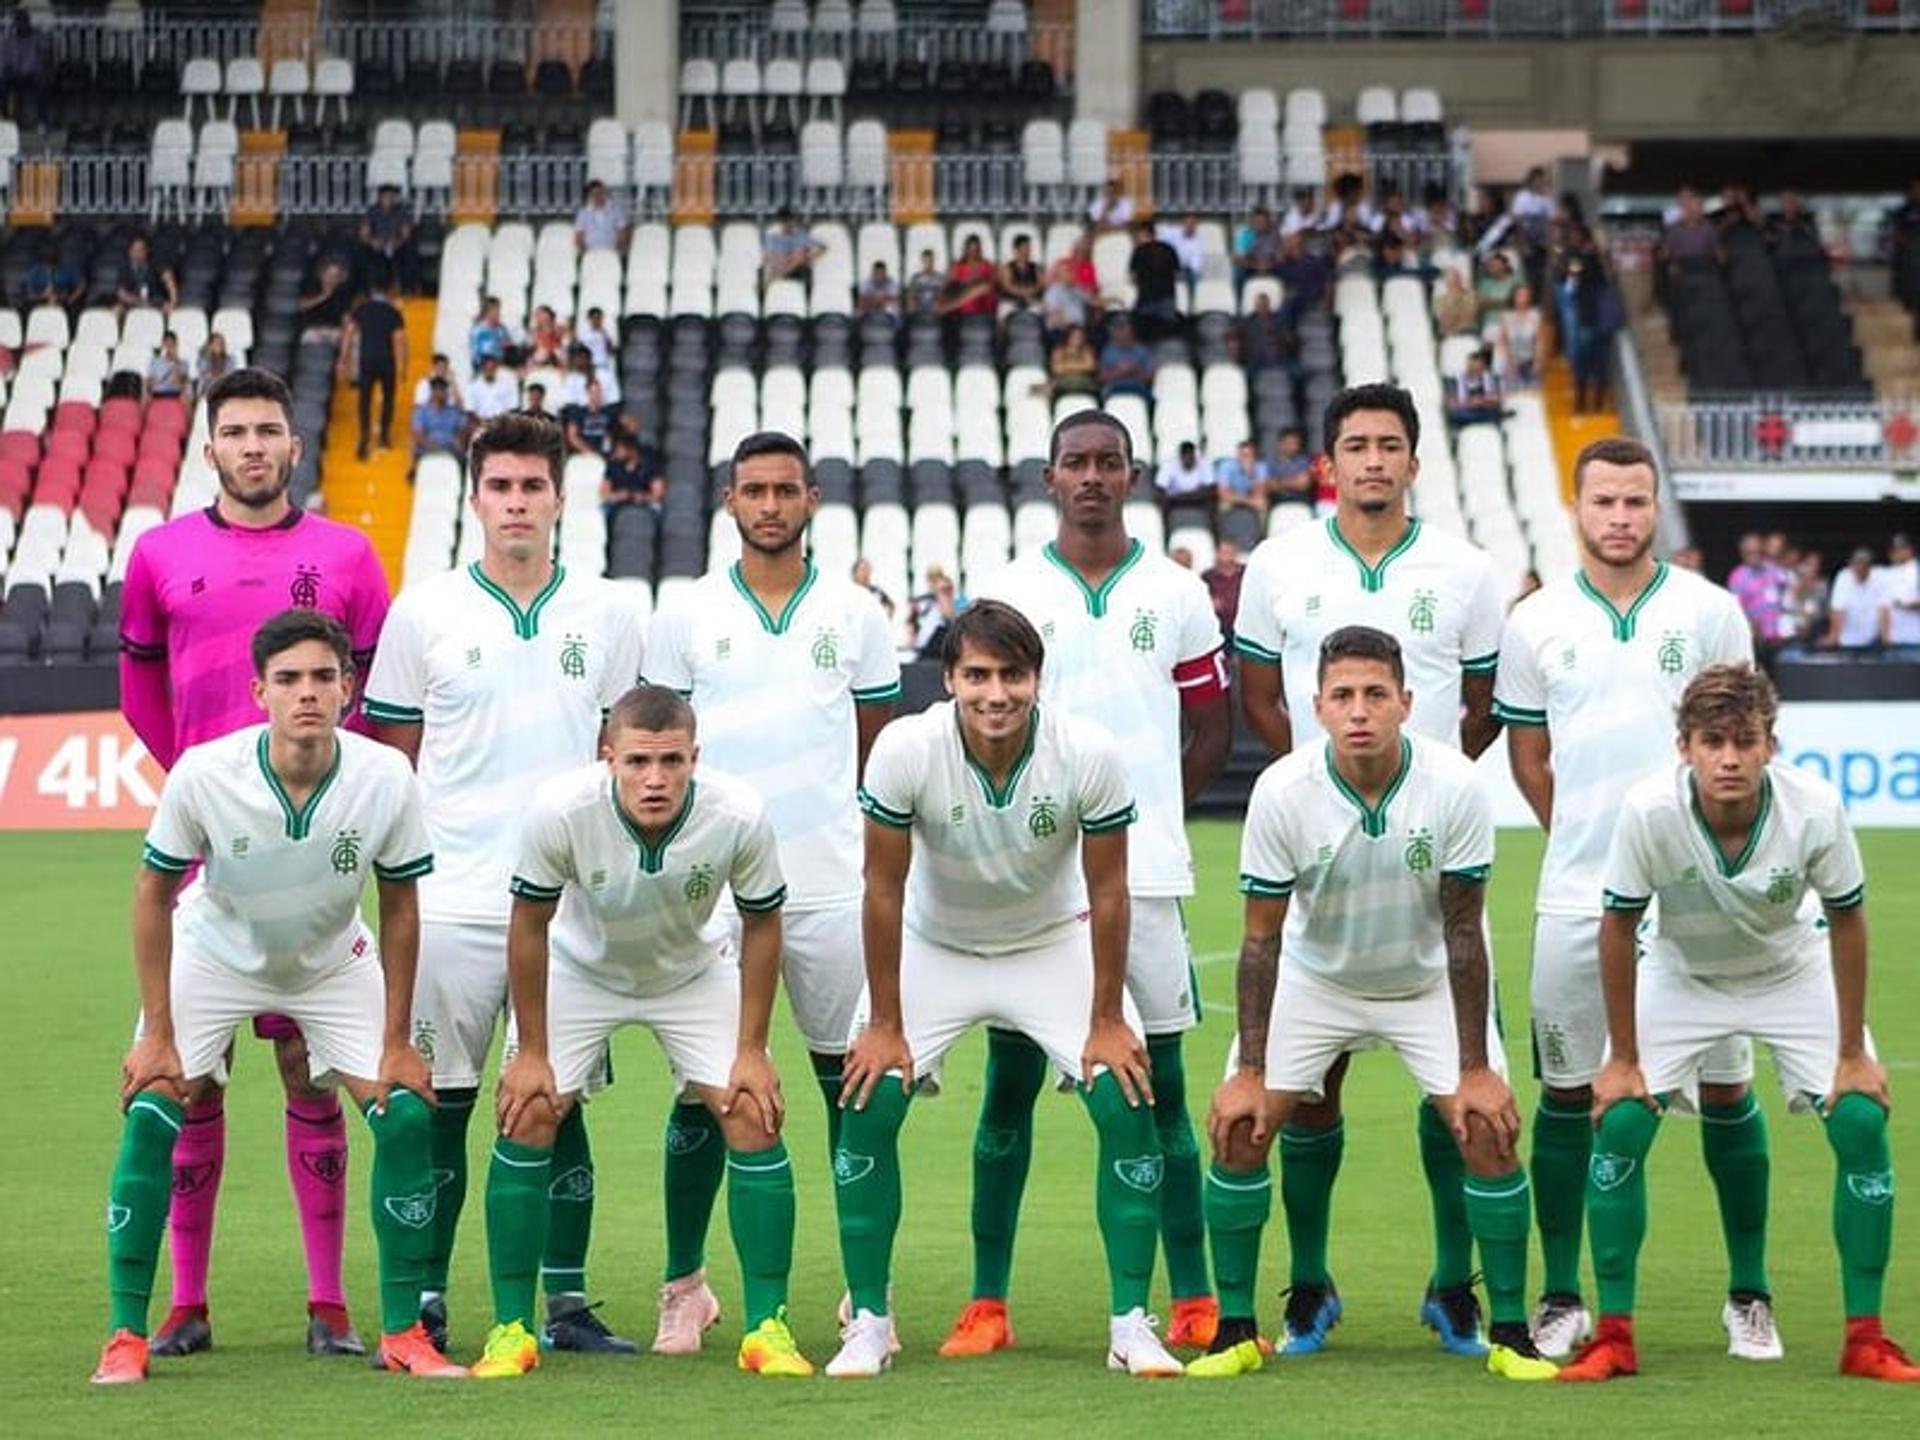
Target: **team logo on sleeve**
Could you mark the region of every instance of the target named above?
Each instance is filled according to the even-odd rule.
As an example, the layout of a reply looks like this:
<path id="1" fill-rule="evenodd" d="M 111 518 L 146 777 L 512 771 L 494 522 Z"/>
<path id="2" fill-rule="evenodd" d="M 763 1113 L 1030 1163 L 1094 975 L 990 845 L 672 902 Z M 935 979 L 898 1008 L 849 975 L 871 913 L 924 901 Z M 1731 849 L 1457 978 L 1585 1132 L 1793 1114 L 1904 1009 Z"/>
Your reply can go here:
<path id="1" fill-rule="evenodd" d="M 1412 831 L 1404 852 L 1404 860 L 1409 871 L 1417 874 L 1426 872 L 1433 867 L 1435 855 L 1434 839 L 1431 830 L 1423 828 Z"/>
<path id="2" fill-rule="evenodd" d="M 411 1229 L 422 1230 L 432 1223 L 437 1209 L 437 1193 L 433 1188 L 419 1194 L 388 1196 L 383 1199 L 382 1206 L 386 1213 L 399 1223 Z"/>
<path id="3" fill-rule="evenodd" d="M 1590 1177 L 1594 1186 L 1601 1191 L 1612 1191 L 1625 1183 L 1635 1171 L 1637 1163 L 1633 1157 L 1608 1153 L 1595 1152 L 1590 1159 Z"/>
<path id="4" fill-rule="evenodd" d="M 604 888 L 607 881 L 607 873 L 605 869 L 597 867 L 590 872 L 588 880 L 589 888 L 597 890 Z"/>
<path id="5" fill-rule="evenodd" d="M 1322 604 L 1322 597 L 1316 593 L 1307 596 L 1304 605 L 1304 614 L 1309 618 L 1319 616 Z"/>
<path id="6" fill-rule="evenodd" d="M 1157 625 L 1157 615 L 1151 609 L 1137 610 L 1128 632 L 1130 644 L 1136 652 L 1148 653 L 1156 649 Z"/>
<path id="7" fill-rule="evenodd" d="M 304 565 L 296 566 L 295 574 L 289 586 L 289 598 L 292 605 L 299 608 L 317 608 L 320 597 L 319 585 L 320 575 L 319 569 Z"/>
<path id="8" fill-rule="evenodd" d="M 696 903 L 705 900 L 713 893 L 715 873 L 712 866 L 703 863 L 694 865 L 683 887 L 684 894 L 688 900 Z"/>
<path id="9" fill-rule="evenodd" d="M 347 829 L 336 834 L 330 853 L 330 864 L 335 873 L 344 876 L 357 875 L 360 865 L 361 839 L 357 830 Z"/>
<path id="10" fill-rule="evenodd" d="M 716 639 L 714 646 L 714 656 L 717 661 L 725 661 L 730 658 L 731 648 L 730 637 L 723 636 Z"/>
<path id="11" fill-rule="evenodd" d="M 481 647 L 477 646 L 470 646 L 465 653 L 465 664 L 468 669 L 477 669 L 482 662 L 483 654 Z"/>
<path id="12" fill-rule="evenodd" d="M 1142 1193 L 1151 1194 L 1159 1190 L 1163 1179 L 1164 1159 L 1156 1154 L 1128 1159 L 1115 1159 L 1112 1168 L 1117 1178 L 1128 1187 Z"/>
<path id="13" fill-rule="evenodd" d="M 1562 649 L 1559 659 L 1560 667 L 1564 670 L 1570 671 L 1576 668 L 1577 662 L 1577 653 L 1575 647 L 1567 646 Z"/>
<path id="14" fill-rule="evenodd" d="M 1769 880 L 1765 893 L 1766 900 L 1773 904 L 1784 904 L 1797 898 L 1801 888 L 1798 873 L 1790 867 L 1775 867 L 1769 873 Z"/>
<path id="15" fill-rule="evenodd" d="M 576 634 L 566 634 L 563 639 L 558 658 L 562 674 L 571 679 L 585 679 L 587 666 L 587 645 L 584 638 Z"/>
<path id="16" fill-rule="evenodd" d="M 836 631 L 829 627 L 823 627 L 817 634 L 810 648 L 811 661 L 818 670 L 831 670 L 837 668 L 839 661 L 838 639 Z"/>
<path id="17" fill-rule="evenodd" d="M 231 841 L 230 852 L 234 859 L 241 859 L 247 856 L 250 844 L 249 836 L 234 836 Z"/>
<path id="18" fill-rule="evenodd" d="M 1044 839 L 1055 835 L 1058 829 L 1057 808 L 1051 795 L 1038 795 L 1033 797 L 1028 820 L 1029 829 L 1035 838 Z"/>
<path id="19" fill-rule="evenodd" d="M 1686 637 L 1683 631 L 1669 630 L 1663 634 L 1656 651 L 1656 662 L 1662 674 L 1677 675 L 1683 672 L 1686 666 Z"/>
<path id="20" fill-rule="evenodd" d="M 1438 605 L 1438 595 L 1430 589 L 1419 589 L 1414 592 L 1408 611 L 1408 626 L 1413 633 L 1432 633 L 1435 627 Z"/>

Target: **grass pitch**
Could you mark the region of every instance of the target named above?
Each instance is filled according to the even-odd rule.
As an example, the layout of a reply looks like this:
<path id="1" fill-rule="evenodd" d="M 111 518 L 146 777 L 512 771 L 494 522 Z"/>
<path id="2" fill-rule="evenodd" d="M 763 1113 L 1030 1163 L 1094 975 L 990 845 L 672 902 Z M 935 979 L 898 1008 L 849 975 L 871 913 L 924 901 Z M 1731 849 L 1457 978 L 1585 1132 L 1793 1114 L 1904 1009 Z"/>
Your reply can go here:
<path id="1" fill-rule="evenodd" d="M 1669 1121 L 1652 1160 L 1652 1225 L 1640 1285 L 1643 1376 L 1603 1387 L 1516 1386 L 1486 1378 L 1474 1363 L 1444 1356 L 1414 1318 L 1430 1259 L 1427 1202 L 1413 1137 L 1414 1091 L 1391 1056 L 1364 1057 L 1348 1085 L 1349 1134 L 1334 1216 L 1333 1265 L 1347 1308 L 1329 1352 L 1228 1384 L 1138 1383 L 1103 1370 L 1105 1279 L 1092 1212 L 1092 1130 L 1077 1102 L 1044 1098 L 1013 1284 L 1017 1349 L 978 1361 L 944 1362 L 933 1352 L 969 1293 L 968 1154 L 983 1054 L 976 1036 L 948 1062 L 946 1096 L 916 1104 L 904 1137 L 907 1210 L 896 1258 L 896 1305 L 904 1352 L 893 1375 L 869 1384 L 758 1381 L 733 1370 L 739 1288 L 721 1214 L 710 1247 L 714 1285 L 729 1313 L 696 1360 L 561 1358 L 520 1384 L 432 1386 L 375 1375 L 358 1362 L 309 1360 L 302 1351 L 304 1271 L 283 1160 L 279 1091 L 266 1045 L 242 1039 L 229 1104 L 229 1151 L 210 1294 L 218 1349 L 186 1361 L 157 1362 L 152 1384 L 109 1394 L 86 1386 L 105 1323 L 102 1205 L 118 1135 L 117 1068 L 136 1005 L 126 926 L 136 835 L 0 836 L 8 984 L 0 1031 L 16 1087 L 0 1193 L 0 1292 L 13 1325 L 0 1384 L 0 1432 L 11 1436 L 218 1431 L 279 1436 L 585 1434 L 595 1428 L 709 1434 L 1176 1436 L 1256 1431 L 1354 1435 L 1622 1433 L 1640 1435 L 1911 1433 L 1920 1395 L 1835 1378 L 1841 1313 L 1828 1215 L 1832 1163 L 1815 1121 L 1786 1116 L 1768 1066 L 1759 1086 L 1773 1129 L 1772 1277 L 1788 1359 L 1765 1367 L 1728 1360 L 1718 1319 L 1725 1263 L 1693 1124 Z M 590 1282 L 620 1332 L 650 1338 L 662 1249 L 659 1166 L 666 1069 L 650 1039 L 630 1032 L 620 1041 L 620 1084 L 591 1111 L 600 1187 Z M 1875 958 L 1870 1016 L 1899 1102 L 1920 1095 L 1919 832 L 1864 835 Z M 820 1364 L 836 1349 L 833 1308 L 841 1291 L 821 1111 L 797 1038 L 782 1016 L 775 1049 L 786 1075 L 800 1204 L 792 1320 L 803 1349 Z M 1194 1114 L 1200 1115 L 1231 1039 L 1237 827 L 1206 821 L 1193 826 L 1202 892 L 1188 913 L 1209 1015 L 1188 1051 Z M 1523 1016 L 1538 837 L 1504 832 L 1491 897 L 1509 1040 L 1523 1111 L 1532 1105 Z M 475 1123 L 473 1182 L 455 1263 L 452 1314 L 457 1352 L 471 1355 L 488 1323 L 481 1185 L 487 1134 Z M 365 1128 L 355 1122 L 348 1284 L 363 1335 L 376 1330 L 372 1242 L 362 1198 L 370 1160 Z M 1892 1333 L 1920 1342 L 1920 1249 L 1909 1199 L 1887 1297 Z M 1287 1260 L 1277 1204 L 1263 1259 L 1261 1323 L 1277 1324 Z M 1895 1168 L 1920 1176 L 1920 1116 L 1896 1105 Z M 165 1312 L 165 1265 L 153 1320 Z"/>

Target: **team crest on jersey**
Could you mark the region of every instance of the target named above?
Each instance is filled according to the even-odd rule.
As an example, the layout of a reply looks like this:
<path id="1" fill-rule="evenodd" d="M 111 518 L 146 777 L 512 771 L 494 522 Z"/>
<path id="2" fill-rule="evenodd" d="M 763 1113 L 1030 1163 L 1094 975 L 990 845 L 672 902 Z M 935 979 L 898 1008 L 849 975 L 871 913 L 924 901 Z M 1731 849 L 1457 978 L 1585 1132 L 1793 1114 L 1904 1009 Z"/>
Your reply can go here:
<path id="1" fill-rule="evenodd" d="M 1592 1155 L 1590 1163 L 1590 1177 L 1594 1186 L 1601 1191 L 1611 1191 L 1626 1183 L 1636 1169 L 1637 1162 L 1633 1157 L 1608 1153 L 1597 1152 Z"/>
<path id="2" fill-rule="evenodd" d="M 1686 665 L 1686 635 L 1677 629 L 1664 632 L 1656 651 L 1656 662 L 1662 674 L 1675 675 L 1682 673 Z"/>
<path id="3" fill-rule="evenodd" d="M 815 668 L 822 670 L 833 670 L 839 665 L 838 635 L 836 631 L 829 627 L 823 627 L 817 634 L 810 648 L 810 655 Z"/>
<path id="4" fill-rule="evenodd" d="M 1681 879 L 1683 883 L 1697 883 L 1700 878 L 1698 866 L 1688 865 L 1682 873 Z"/>
<path id="5" fill-rule="evenodd" d="M 1033 796 L 1028 822 L 1029 829 L 1036 838 L 1044 839 L 1055 835 L 1058 829 L 1057 808 L 1052 796 Z"/>
<path id="6" fill-rule="evenodd" d="M 1430 870 L 1434 862 L 1434 840 L 1431 830 L 1422 828 L 1411 832 L 1404 853 L 1405 864 L 1410 871 L 1417 874 Z"/>
<path id="7" fill-rule="evenodd" d="M 842 1186 L 855 1183 L 867 1177 L 875 1169 L 875 1157 L 857 1154 L 842 1148 L 835 1150 L 833 1158 L 833 1171 L 836 1185 Z"/>
<path id="8" fill-rule="evenodd" d="M 982 1127 L 976 1134 L 974 1153 L 977 1160 L 990 1161 L 1003 1159 L 1012 1154 L 1019 1141 L 1019 1131 L 1011 1128 L 994 1128 Z"/>
<path id="9" fill-rule="evenodd" d="M 471 646 L 465 653 L 465 663 L 468 669 L 475 669 L 479 667 L 483 657 L 481 648 L 477 646 Z"/>
<path id="10" fill-rule="evenodd" d="M 106 1209 L 106 1225 L 107 1233 L 114 1234 L 125 1228 L 132 1218 L 132 1208 L 109 1200 Z"/>
<path id="11" fill-rule="evenodd" d="M 1318 846 L 1316 854 L 1316 863 L 1323 866 L 1330 864 L 1334 856 L 1334 846 L 1329 843 L 1323 843 Z"/>
<path id="12" fill-rule="evenodd" d="M 1894 1180 L 1891 1171 L 1857 1172 L 1847 1174 L 1846 1179 L 1847 1188 L 1852 1195 L 1863 1203 L 1878 1207 L 1884 1207 L 1890 1205 L 1894 1195 Z"/>
<path id="13" fill-rule="evenodd" d="M 1322 603 L 1322 597 L 1316 593 L 1307 596 L 1304 605 L 1304 614 L 1308 617 L 1315 617 L 1319 615 Z"/>
<path id="14" fill-rule="evenodd" d="M 584 638 L 575 634 L 566 634 L 563 639 L 558 658 L 562 674 L 571 679 L 585 679 L 587 667 L 587 645 Z"/>
<path id="15" fill-rule="evenodd" d="M 1800 888 L 1798 872 L 1789 867 L 1776 867 L 1770 870 L 1768 883 L 1765 893 L 1766 900 L 1773 904 L 1783 904 L 1797 898 Z"/>
<path id="16" fill-rule="evenodd" d="M 435 1058 L 436 1026 L 431 1020 L 422 1018 L 415 1021 L 413 1031 L 413 1046 L 422 1058 L 430 1062 Z"/>
<path id="17" fill-rule="evenodd" d="M 1164 1163 L 1162 1156 L 1148 1155 L 1127 1159 L 1115 1159 L 1112 1169 L 1117 1178 L 1128 1187 L 1142 1193 L 1151 1194 L 1159 1190 L 1163 1179 Z"/>
<path id="18" fill-rule="evenodd" d="M 243 835 L 233 837 L 230 847 L 231 856 L 235 859 L 241 859 L 247 856 L 250 844 L 249 837 Z"/>
<path id="19" fill-rule="evenodd" d="M 1561 668 L 1569 671 L 1575 669 L 1577 664 L 1577 653 L 1575 647 L 1567 646 L 1562 649 L 1559 661 Z"/>
<path id="20" fill-rule="evenodd" d="M 683 887 L 684 895 L 689 901 L 697 902 L 707 899 L 714 891 L 714 871 L 712 866 L 705 864 L 696 864 L 692 869 Z"/>
<path id="21" fill-rule="evenodd" d="M 1408 626 L 1413 633 L 1431 633 L 1435 627 L 1439 597 L 1433 590 L 1419 589 L 1414 592 L 1408 611 Z"/>
<path id="22" fill-rule="evenodd" d="M 575 1166 L 552 1180 L 549 1189 L 549 1199 L 570 1203 L 586 1203 L 593 1198 L 595 1191 L 594 1171 L 585 1166 Z"/>
<path id="23" fill-rule="evenodd" d="M 675 1122 L 670 1122 L 666 1134 L 666 1148 L 670 1154 L 682 1156 L 694 1153 L 707 1143 L 711 1132 L 703 1127 L 683 1126 Z"/>
<path id="24" fill-rule="evenodd" d="M 330 864 L 335 873 L 343 876 L 354 875 L 359 871 L 361 839 L 357 830 L 347 829 L 336 834 L 330 853 Z"/>
<path id="25" fill-rule="evenodd" d="M 410 1229 L 422 1230 L 432 1223 L 437 1207 L 437 1192 L 431 1189 L 420 1194 L 384 1197 L 383 1209 L 395 1220 Z"/>
<path id="26" fill-rule="evenodd" d="M 1136 612 L 1128 633 L 1131 646 L 1136 652 L 1149 653 L 1157 647 L 1157 616 L 1154 611 L 1143 609 Z"/>
<path id="27" fill-rule="evenodd" d="M 323 1151 L 300 1154 L 300 1161 L 303 1169 L 315 1179 L 328 1186 L 337 1186 L 343 1182 L 347 1167 L 347 1152 L 342 1149 L 329 1149 Z"/>
<path id="28" fill-rule="evenodd" d="M 289 598 L 292 605 L 299 608 L 317 608 L 320 597 L 320 574 L 319 569 L 304 565 L 296 566 L 295 574 L 289 586 Z"/>

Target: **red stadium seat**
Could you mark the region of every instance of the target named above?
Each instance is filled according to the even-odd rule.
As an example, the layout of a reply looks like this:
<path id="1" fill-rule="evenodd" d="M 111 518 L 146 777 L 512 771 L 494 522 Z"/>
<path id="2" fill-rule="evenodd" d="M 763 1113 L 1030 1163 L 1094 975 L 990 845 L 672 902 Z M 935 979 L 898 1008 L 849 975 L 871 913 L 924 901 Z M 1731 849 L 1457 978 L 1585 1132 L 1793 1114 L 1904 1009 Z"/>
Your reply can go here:
<path id="1" fill-rule="evenodd" d="M 121 496 L 109 488 L 96 488 L 90 485 L 82 488 L 77 507 L 95 531 L 103 537 L 113 537 L 117 531 L 123 508 Z"/>
<path id="2" fill-rule="evenodd" d="M 48 433 L 46 439 L 45 452 L 49 460 L 57 457 L 74 461 L 77 467 L 88 459 L 91 449 L 88 436 L 80 432 L 55 430 Z"/>
<path id="3" fill-rule="evenodd" d="M 120 396 L 105 400 L 100 410 L 100 429 L 123 429 L 136 432 L 142 427 L 142 410 L 140 401 L 128 397 Z"/>
<path id="4" fill-rule="evenodd" d="M 157 398 L 149 404 L 145 417 L 147 428 L 164 430 L 183 436 L 190 431 L 190 415 L 184 403 L 176 398 Z"/>
<path id="5" fill-rule="evenodd" d="M 98 418 L 97 411 L 87 403 L 76 401 L 67 401 L 57 404 L 53 413 L 52 429 L 56 431 L 76 430 L 83 434 L 92 435 L 95 430 Z"/>
<path id="6" fill-rule="evenodd" d="M 57 505 L 70 512 L 78 497 L 81 487 L 81 473 L 78 465 L 59 457 L 50 456 L 41 466 L 32 498 L 33 503 Z"/>
<path id="7" fill-rule="evenodd" d="M 114 460 L 130 468 L 139 452 L 137 441 L 133 435 L 122 429 L 97 433 L 93 440 L 93 453 L 95 457 Z"/>
<path id="8" fill-rule="evenodd" d="M 117 460 L 101 457 L 96 453 L 95 458 L 88 463 L 83 473 L 83 489 L 92 489 L 98 486 L 109 488 L 117 496 L 124 496 L 128 489 L 130 474 L 128 467 Z"/>
<path id="9" fill-rule="evenodd" d="M 177 466 L 182 454 L 185 436 L 164 430 L 147 429 L 140 432 L 136 454 L 142 458 L 150 456 L 166 459 L 169 463 Z"/>
<path id="10" fill-rule="evenodd" d="M 37 433 L 21 430 L 0 431 L 0 458 L 19 460 L 30 470 L 37 467 L 41 457 L 40 437 Z"/>
<path id="11" fill-rule="evenodd" d="M 10 509 L 17 519 L 33 481 L 32 471 L 18 460 L 0 456 L 0 509 Z"/>

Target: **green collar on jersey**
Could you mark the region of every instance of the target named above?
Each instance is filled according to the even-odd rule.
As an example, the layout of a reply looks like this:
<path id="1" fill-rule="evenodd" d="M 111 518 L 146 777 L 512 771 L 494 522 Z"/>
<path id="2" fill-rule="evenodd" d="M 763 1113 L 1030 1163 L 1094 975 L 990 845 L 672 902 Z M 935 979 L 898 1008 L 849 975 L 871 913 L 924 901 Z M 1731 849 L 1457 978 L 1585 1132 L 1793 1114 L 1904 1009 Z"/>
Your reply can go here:
<path id="1" fill-rule="evenodd" d="M 550 580 L 533 598 L 524 612 L 508 592 L 484 574 L 479 561 L 473 561 L 468 568 L 468 573 L 479 587 L 506 608 L 512 618 L 516 637 L 524 640 L 536 638 L 540 613 L 559 588 L 566 574 L 564 566 L 555 562 Z"/>
<path id="2" fill-rule="evenodd" d="M 1333 544 L 1349 556 L 1359 570 L 1363 592 L 1376 593 L 1383 590 L 1387 567 L 1415 544 L 1421 530 L 1420 519 L 1410 517 L 1403 535 L 1382 556 L 1377 565 L 1370 566 L 1340 531 L 1336 516 L 1329 516 L 1326 522 L 1326 531 Z"/>
<path id="3" fill-rule="evenodd" d="M 1108 600 L 1113 590 L 1124 575 L 1139 562 L 1145 552 L 1142 542 L 1135 537 L 1130 542 L 1126 552 L 1097 588 L 1089 586 L 1084 578 L 1059 552 L 1054 542 L 1047 542 L 1042 552 L 1046 559 L 1071 579 L 1082 595 L 1090 616 L 1101 619 L 1106 613 Z"/>
<path id="4" fill-rule="evenodd" d="M 1656 561 L 1653 573 L 1648 582 L 1624 613 L 1617 610 L 1613 603 L 1592 584 L 1583 569 L 1576 571 L 1576 583 L 1582 592 L 1605 611 L 1611 621 L 1614 640 L 1624 643 L 1634 639 L 1637 616 L 1646 603 L 1662 587 L 1669 569 L 1664 561 Z"/>
<path id="5" fill-rule="evenodd" d="M 1378 838 L 1386 834 L 1388 808 L 1410 773 L 1412 754 L 1412 743 L 1403 734 L 1400 744 L 1400 765 L 1383 793 L 1377 807 L 1370 807 L 1364 798 L 1340 773 L 1336 766 L 1332 739 L 1326 741 L 1325 760 L 1327 771 L 1336 789 L 1360 811 L 1363 834 L 1371 838 Z"/>
<path id="6" fill-rule="evenodd" d="M 696 782 L 689 780 L 682 806 L 656 843 L 648 841 L 638 825 L 627 815 L 620 803 L 616 783 L 609 777 L 608 794 L 614 814 L 637 849 L 640 870 L 647 874 L 658 874 L 664 867 L 667 848 L 688 823 L 695 802 Z"/>
<path id="7" fill-rule="evenodd" d="M 1697 783 L 1693 775 L 1688 773 L 1689 809 L 1714 858 L 1722 878 L 1733 878 L 1740 874 L 1752 857 L 1761 841 L 1772 807 L 1772 789 L 1770 776 L 1763 774 L 1758 806 L 1745 843 L 1739 853 L 1730 860 L 1716 834 L 1708 823 L 1700 806 Z"/>
<path id="8" fill-rule="evenodd" d="M 764 629 L 774 635 L 784 634 L 803 600 L 814 584 L 818 571 L 810 559 L 805 562 L 803 578 L 787 601 L 777 619 L 771 615 L 744 579 L 740 563 L 736 561 L 728 570 L 729 577 L 738 592 L 752 608 Z"/>
<path id="9" fill-rule="evenodd" d="M 956 733 L 966 765 L 981 785 L 990 809 L 1003 810 L 1012 804 L 1014 794 L 1034 753 L 1040 721 L 1040 707 L 1036 704 L 1030 712 L 1027 734 L 1023 747 L 1010 771 L 1003 786 L 996 786 L 990 774 L 975 758 L 968 748 L 957 705 L 955 709 Z"/>
<path id="10" fill-rule="evenodd" d="M 337 776 L 341 765 L 342 746 L 335 736 L 333 761 L 319 781 L 303 806 L 296 807 L 269 760 L 269 731 L 263 728 L 257 740 L 256 753 L 259 769 L 284 813 L 286 836 L 296 841 L 308 838 L 315 813 L 323 797 Z"/>

